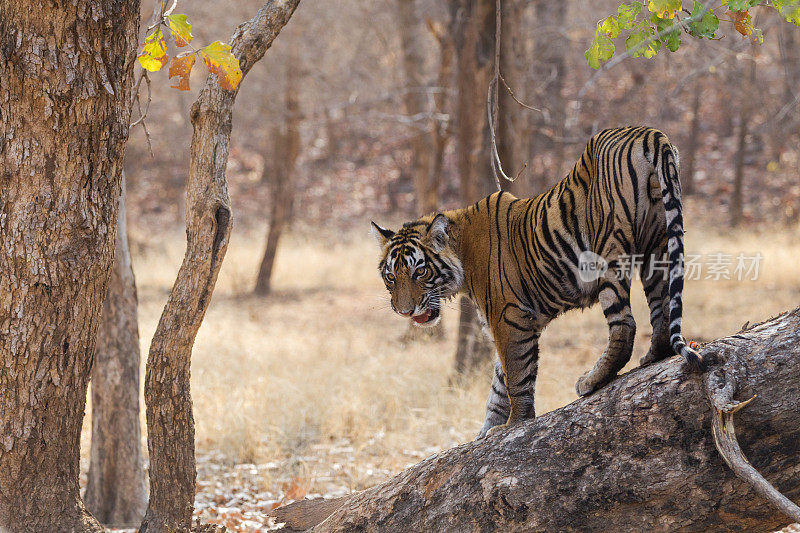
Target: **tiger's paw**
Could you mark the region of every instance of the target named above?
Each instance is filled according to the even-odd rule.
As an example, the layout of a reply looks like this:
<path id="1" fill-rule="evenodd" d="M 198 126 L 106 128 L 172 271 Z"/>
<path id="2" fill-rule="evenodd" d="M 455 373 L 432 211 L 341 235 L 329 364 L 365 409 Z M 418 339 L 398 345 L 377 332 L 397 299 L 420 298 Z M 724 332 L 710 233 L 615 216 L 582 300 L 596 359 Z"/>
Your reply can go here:
<path id="1" fill-rule="evenodd" d="M 504 423 L 490 428 L 486 431 L 485 436 L 488 437 L 498 432 L 506 429 L 509 427 L 509 423 Z"/>
<path id="2" fill-rule="evenodd" d="M 588 396 L 600 388 L 603 385 L 597 381 L 592 374 L 592 372 L 588 372 L 578 379 L 576 386 L 576 391 L 579 397 Z"/>

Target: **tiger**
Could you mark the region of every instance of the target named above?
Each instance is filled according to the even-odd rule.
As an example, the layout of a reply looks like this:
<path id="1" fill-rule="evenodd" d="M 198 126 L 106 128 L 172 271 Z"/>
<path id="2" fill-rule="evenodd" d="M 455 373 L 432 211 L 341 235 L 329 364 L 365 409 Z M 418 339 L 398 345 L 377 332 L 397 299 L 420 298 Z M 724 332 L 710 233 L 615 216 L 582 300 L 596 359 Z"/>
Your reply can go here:
<path id="1" fill-rule="evenodd" d="M 678 353 L 694 369 L 704 368 L 700 354 L 686 342 L 681 330 L 682 310 L 684 235 L 678 152 L 663 132 L 647 126 L 606 129 L 593 136 L 569 174 L 545 193 L 524 200 L 504 191 L 497 192 L 466 208 L 433 213 L 405 224 L 396 232 L 372 222 L 371 227 L 382 249 L 378 269 L 390 295 L 391 309 L 422 327 L 431 327 L 440 321 L 442 302 L 464 292 L 472 300 L 495 345 L 497 357 L 483 425 L 478 436 L 535 417 L 534 396 L 539 356 L 538 339 L 548 323 L 567 310 L 590 307 L 599 301 L 609 329 L 607 346 L 595 365 L 575 383 L 578 396 L 590 395 L 612 380 L 631 358 L 636 327 L 630 304 L 631 275 L 625 272 L 632 256 L 640 258 L 637 268 L 649 306 L 652 330 L 651 345 L 639 363 L 645 366 Z"/>

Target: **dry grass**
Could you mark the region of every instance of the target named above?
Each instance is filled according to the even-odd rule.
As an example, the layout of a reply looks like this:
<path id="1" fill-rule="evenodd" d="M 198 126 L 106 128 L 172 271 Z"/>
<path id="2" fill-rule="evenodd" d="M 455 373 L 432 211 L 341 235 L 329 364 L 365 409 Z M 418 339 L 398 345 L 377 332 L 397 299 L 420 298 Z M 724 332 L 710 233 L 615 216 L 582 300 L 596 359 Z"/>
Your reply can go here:
<path id="1" fill-rule="evenodd" d="M 480 426 L 490 377 L 488 366 L 456 387 L 450 382 L 457 312 L 445 312 L 446 339 L 403 346 L 398 341 L 408 325 L 388 309 L 385 291 L 376 273 L 377 248 L 367 233 L 336 238 L 341 242 L 291 235 L 281 244 L 274 281 L 275 294 L 266 300 L 248 296 L 261 251 L 261 235 L 234 235 L 210 308 L 195 345 L 192 364 L 192 385 L 199 452 L 228 463 L 279 461 L 281 467 L 266 468 L 262 483 L 268 490 L 290 474 L 306 479 L 311 492 L 358 489 L 376 482 L 431 453 L 471 439 Z M 701 231 L 695 228 L 686 238 L 689 252 L 760 252 L 765 256 L 758 281 L 689 281 L 685 291 L 685 333 L 689 339 L 710 339 L 736 332 L 746 320 L 759 321 L 797 305 L 800 298 L 800 243 L 797 232 L 782 230 L 761 233 Z M 603 348 L 608 330 L 598 307 L 582 312 L 572 312 L 554 322 L 544 333 L 536 401 L 539 414 L 575 400 L 574 381 L 591 366 Z M 183 253 L 182 235 L 176 234 L 134 259 L 140 296 L 142 347 L 145 354 Z M 647 311 L 641 288 L 634 288 L 634 312 L 639 325 L 633 362 L 646 351 L 649 341 Z"/>

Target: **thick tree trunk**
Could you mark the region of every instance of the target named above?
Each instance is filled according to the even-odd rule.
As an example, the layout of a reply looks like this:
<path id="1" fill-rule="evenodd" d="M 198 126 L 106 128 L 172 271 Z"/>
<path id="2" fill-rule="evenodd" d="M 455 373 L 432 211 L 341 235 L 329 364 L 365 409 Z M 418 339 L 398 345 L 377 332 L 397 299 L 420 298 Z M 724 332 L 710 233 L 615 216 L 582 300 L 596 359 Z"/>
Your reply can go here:
<path id="1" fill-rule="evenodd" d="M 118 527 L 134 527 L 140 523 L 147 505 L 147 488 L 141 446 L 139 395 L 140 373 L 140 350 L 137 311 L 138 307 L 136 288 L 127 236 L 124 180 L 120 198 L 115 257 L 102 314 L 102 320 L 97 337 L 97 346 L 92 375 L 92 432 L 90 462 L 85 497 L 86 507 L 103 525 Z"/>
<path id="2" fill-rule="evenodd" d="M 225 174 L 230 139 L 232 110 L 237 91 L 224 91 L 211 74 L 191 111 L 193 131 L 186 203 L 187 245 L 185 257 L 153 338 L 148 358 L 145 386 L 148 433 L 150 497 L 147 511 L 140 532 L 184 532 L 190 529 L 195 488 L 194 425 L 189 384 L 190 357 L 194 340 L 210 301 L 218 273 L 229 241 L 231 214 Z M 297 7 L 299 0 L 268 1 L 253 19 L 240 25 L 232 36 L 231 44 L 244 76 L 264 54 Z"/>
<path id="3" fill-rule="evenodd" d="M 536 419 L 429 458 L 383 484 L 352 496 L 313 531 L 617 531 L 733 531 L 760 532 L 774 530 L 793 521 L 760 495 L 765 494 L 764 486 L 735 445 L 730 416 L 745 404 L 733 401 L 733 395 L 742 400 L 757 397 L 736 416 L 739 442 L 755 468 L 788 497 L 800 502 L 800 347 L 800 308 L 762 324 L 704 346 L 702 353 L 711 366 L 704 375 L 690 372 L 679 356 L 623 375 L 596 393 Z M 326 513 L 312 513 L 310 502 L 303 504 L 303 517 L 319 521 Z M 778 504 L 796 520 L 800 510 L 786 499 Z M 750 479 L 746 482 L 729 468 L 715 445 L 715 440 L 737 473 Z M 283 509 L 280 517 L 291 527 L 293 523 L 292 509 Z"/>
<path id="4" fill-rule="evenodd" d="M 495 189 L 489 157 L 489 137 L 486 107 L 487 90 L 493 73 L 495 30 L 495 2 L 490 0 L 453 0 L 451 4 L 451 28 L 456 56 L 456 86 L 457 92 L 456 115 L 456 157 L 463 205 L 468 205 L 487 195 Z M 461 313 L 455 364 L 459 369 L 459 362 L 491 357 L 492 350 L 474 353 L 463 352 L 462 347 L 480 347 L 481 326 L 471 302 L 462 296 L 460 305 Z M 468 339 L 463 335 L 474 335 Z"/>
<path id="5" fill-rule="evenodd" d="M 269 166 L 275 172 L 272 176 L 272 198 L 269 227 L 264 254 L 261 261 L 253 293 L 264 297 L 270 293 L 272 272 L 280 239 L 291 215 L 294 197 L 292 178 L 296 162 L 300 152 L 300 136 L 299 129 L 300 115 L 299 102 L 297 96 L 297 57 L 293 54 L 288 54 L 286 63 L 285 122 L 283 129 L 277 127 L 272 130 L 274 164 Z"/>
<path id="6" fill-rule="evenodd" d="M 96 336 L 113 258 L 122 165 L 130 115 L 130 100 L 139 16 L 138 0 L 32 4 L 26 1 L 0 0 L 0 151 L 0 401 L 0 531 L 95 531 L 101 528 L 85 509 L 79 494 L 79 442 Z"/>

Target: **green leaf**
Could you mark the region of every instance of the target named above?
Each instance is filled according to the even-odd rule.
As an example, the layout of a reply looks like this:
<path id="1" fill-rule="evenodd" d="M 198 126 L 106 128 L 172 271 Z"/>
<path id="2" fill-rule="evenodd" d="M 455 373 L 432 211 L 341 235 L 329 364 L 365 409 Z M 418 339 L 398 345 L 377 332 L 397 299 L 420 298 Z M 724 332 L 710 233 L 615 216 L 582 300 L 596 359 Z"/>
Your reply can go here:
<path id="1" fill-rule="evenodd" d="M 648 0 L 648 10 L 665 19 L 670 19 L 674 18 L 677 12 L 681 11 L 682 7 L 682 0 Z"/>
<path id="2" fill-rule="evenodd" d="M 138 56 L 138 60 L 143 68 L 149 71 L 154 72 L 158 71 L 166 64 L 169 59 L 166 52 L 166 44 L 160 27 L 157 27 L 151 34 L 146 37 L 143 45 L 141 54 Z"/>
<path id="3" fill-rule="evenodd" d="M 180 48 L 188 45 L 193 39 L 191 32 L 191 25 L 187 20 L 187 16 L 184 14 L 172 14 L 166 17 L 167 23 L 172 34 L 175 40 L 175 45 Z"/>
<path id="4" fill-rule="evenodd" d="M 615 50 L 614 44 L 598 24 L 591 46 L 586 50 L 584 55 L 589 66 L 594 69 L 599 69 L 601 66 L 601 62 L 607 61 L 613 57 Z"/>
<path id="5" fill-rule="evenodd" d="M 601 29 L 608 37 L 612 39 L 618 37 L 620 33 L 620 26 L 616 18 L 612 16 L 608 16 L 600 25 Z"/>
<path id="6" fill-rule="evenodd" d="M 704 5 L 696 0 L 691 15 L 693 21 L 688 23 L 688 29 L 690 34 L 695 37 L 701 38 L 705 37 L 710 39 L 714 38 L 715 33 L 719 26 L 719 19 L 715 13 L 710 9 L 706 9 Z"/>
<path id="7" fill-rule="evenodd" d="M 654 14 L 652 14 L 650 21 L 655 27 L 657 33 L 661 34 L 660 40 L 665 43 L 668 49 L 672 52 L 677 51 L 681 43 L 681 33 L 680 28 L 673 20 L 663 19 Z M 672 27 L 675 28 L 665 33 L 661 33 Z"/>
<path id="8" fill-rule="evenodd" d="M 637 1 L 626 4 L 621 4 L 618 9 L 618 15 L 617 20 L 620 30 L 625 30 L 632 29 L 634 26 L 637 18 L 642 8 L 642 3 Z"/>
<path id="9" fill-rule="evenodd" d="M 220 86 L 226 90 L 232 91 L 237 88 L 243 76 L 243 74 L 239 66 L 239 60 L 231 53 L 231 46 L 220 41 L 215 42 L 199 50 L 209 71 L 217 75 Z"/>
<path id="10" fill-rule="evenodd" d="M 773 0 L 772 3 L 774 7 L 787 21 L 800 27 L 800 0 Z"/>
<path id="11" fill-rule="evenodd" d="M 646 23 L 646 21 L 642 21 L 642 23 L 638 24 L 634 30 L 626 40 L 626 50 L 633 58 L 643 56 L 647 58 L 652 58 L 657 54 L 660 49 L 661 44 L 659 40 L 654 39 L 655 31 L 653 27 Z"/>

